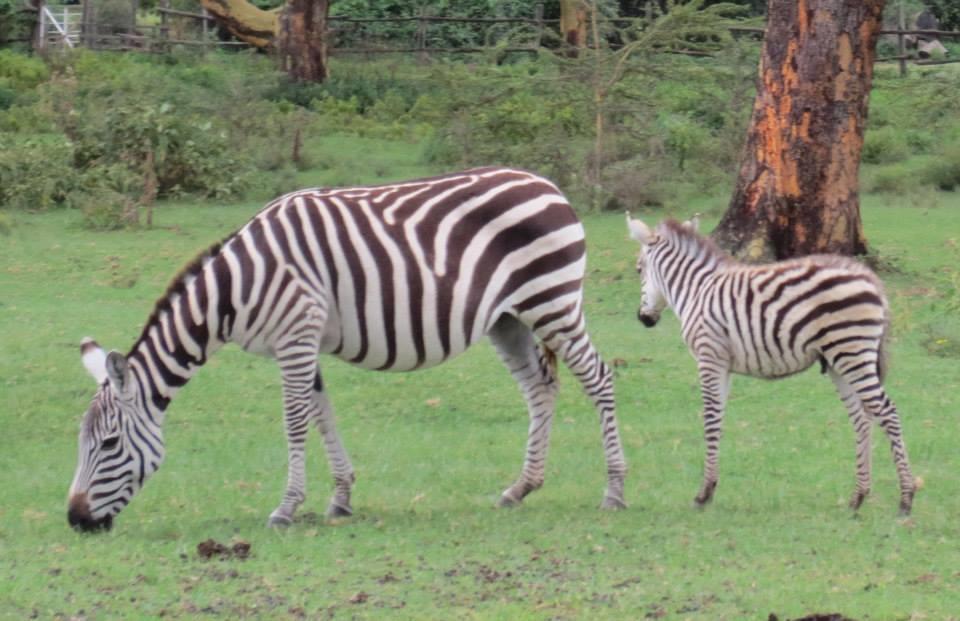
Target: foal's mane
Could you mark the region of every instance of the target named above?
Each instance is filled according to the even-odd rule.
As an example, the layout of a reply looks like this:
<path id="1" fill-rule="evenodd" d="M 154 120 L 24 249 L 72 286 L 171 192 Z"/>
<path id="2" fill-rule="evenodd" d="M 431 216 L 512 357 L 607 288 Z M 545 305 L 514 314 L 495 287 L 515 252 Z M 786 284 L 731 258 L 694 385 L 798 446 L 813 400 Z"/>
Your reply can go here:
<path id="1" fill-rule="evenodd" d="M 720 263 L 727 263 L 735 260 L 718 246 L 713 240 L 698 233 L 672 218 L 668 218 L 659 225 L 658 232 L 686 250 L 697 249 L 715 259 Z"/>

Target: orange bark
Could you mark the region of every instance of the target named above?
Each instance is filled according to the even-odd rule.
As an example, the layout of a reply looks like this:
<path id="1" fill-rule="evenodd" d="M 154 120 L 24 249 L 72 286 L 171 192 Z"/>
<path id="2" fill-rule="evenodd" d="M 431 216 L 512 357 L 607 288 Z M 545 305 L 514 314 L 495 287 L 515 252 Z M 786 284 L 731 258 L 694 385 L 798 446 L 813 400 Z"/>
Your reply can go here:
<path id="1" fill-rule="evenodd" d="M 736 255 L 755 260 L 790 257 L 819 252 L 858 254 L 867 250 L 859 213 L 858 174 L 876 44 L 884 0 L 803 0 L 788 2 L 769 1 L 768 22 L 761 60 L 753 116 L 733 198 L 713 237 Z"/>

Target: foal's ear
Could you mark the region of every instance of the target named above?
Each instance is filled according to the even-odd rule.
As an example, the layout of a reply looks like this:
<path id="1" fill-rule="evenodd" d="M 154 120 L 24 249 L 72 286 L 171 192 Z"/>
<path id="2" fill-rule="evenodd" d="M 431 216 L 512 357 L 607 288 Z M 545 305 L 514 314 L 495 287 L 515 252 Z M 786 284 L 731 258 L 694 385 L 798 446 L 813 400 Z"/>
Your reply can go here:
<path id="1" fill-rule="evenodd" d="M 106 355 L 102 348 L 92 338 L 86 337 L 81 340 L 81 356 L 83 365 L 92 376 L 98 385 L 107 379 L 106 359 Z"/>
<path id="2" fill-rule="evenodd" d="M 687 220 L 682 224 L 683 227 L 694 232 L 699 232 L 700 217 L 701 213 L 695 213 Z"/>
<path id="3" fill-rule="evenodd" d="M 626 212 L 626 220 L 629 233 L 631 238 L 643 244 L 651 243 L 655 238 L 654 234 L 648 226 L 638 219 L 631 219 L 629 212 Z"/>

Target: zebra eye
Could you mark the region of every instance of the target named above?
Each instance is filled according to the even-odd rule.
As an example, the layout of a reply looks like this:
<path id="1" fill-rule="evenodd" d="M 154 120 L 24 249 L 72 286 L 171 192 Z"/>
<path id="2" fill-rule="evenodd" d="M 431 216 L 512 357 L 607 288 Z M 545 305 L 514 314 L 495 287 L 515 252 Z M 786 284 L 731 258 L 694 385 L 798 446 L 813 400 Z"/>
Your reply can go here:
<path id="1" fill-rule="evenodd" d="M 118 445 L 119 441 L 119 435 L 105 438 L 102 442 L 101 447 L 102 450 L 112 450 Z"/>

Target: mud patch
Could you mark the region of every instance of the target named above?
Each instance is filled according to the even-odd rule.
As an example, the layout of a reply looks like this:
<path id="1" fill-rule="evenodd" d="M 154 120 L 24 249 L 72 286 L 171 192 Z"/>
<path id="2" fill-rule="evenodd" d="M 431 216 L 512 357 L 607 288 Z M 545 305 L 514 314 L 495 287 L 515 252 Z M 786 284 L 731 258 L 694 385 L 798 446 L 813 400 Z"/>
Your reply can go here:
<path id="1" fill-rule="evenodd" d="M 197 553 L 200 558 L 207 560 L 215 558 L 220 560 L 237 559 L 243 560 L 249 557 L 250 554 L 251 544 L 244 541 L 238 541 L 229 546 L 219 542 L 211 538 L 202 542 L 197 545 Z"/>
<path id="2" fill-rule="evenodd" d="M 805 616 L 791 619 L 786 619 L 783 621 L 857 621 L 840 613 L 814 613 Z M 772 613 L 768 616 L 768 621 L 780 621 L 779 617 Z"/>

